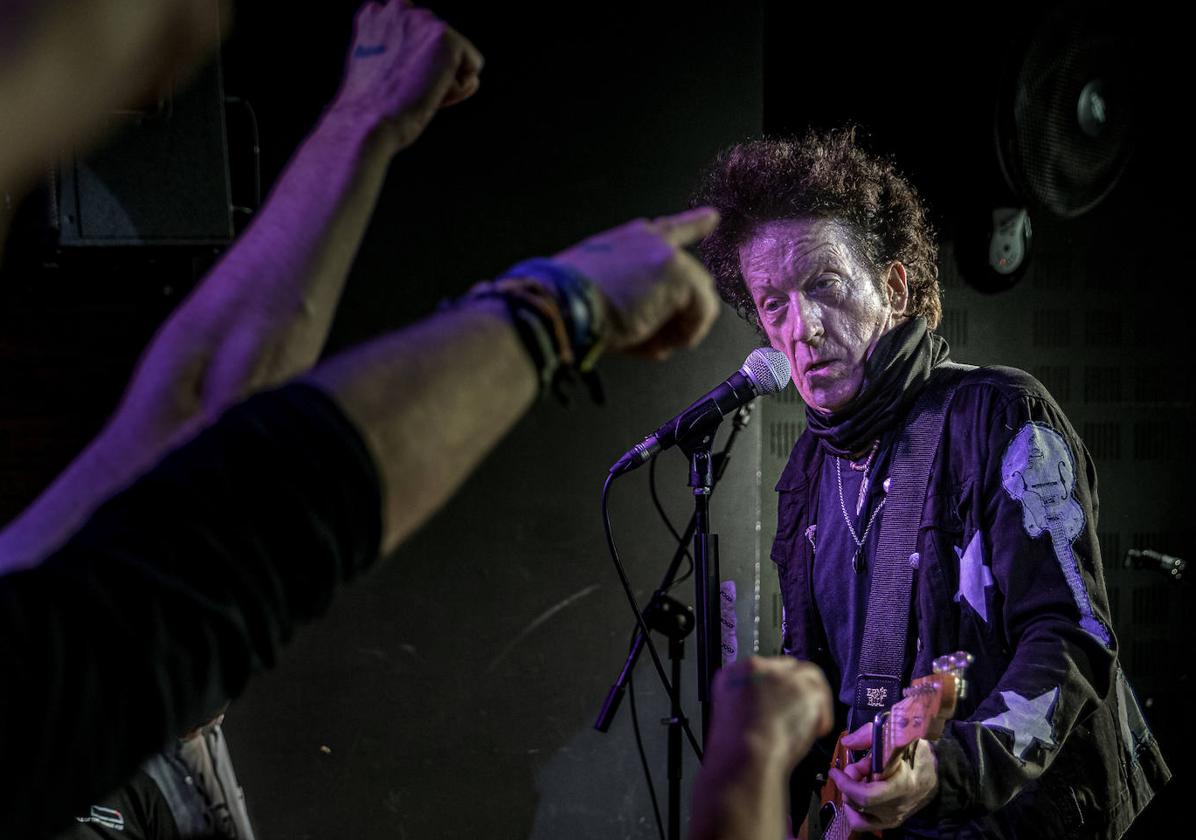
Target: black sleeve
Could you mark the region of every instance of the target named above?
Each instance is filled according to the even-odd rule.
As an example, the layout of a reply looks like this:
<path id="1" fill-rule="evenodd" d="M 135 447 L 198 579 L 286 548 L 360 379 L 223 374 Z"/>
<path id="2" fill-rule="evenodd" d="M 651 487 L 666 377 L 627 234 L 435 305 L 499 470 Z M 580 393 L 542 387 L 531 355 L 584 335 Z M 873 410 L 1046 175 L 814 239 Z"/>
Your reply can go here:
<path id="1" fill-rule="evenodd" d="M 142 760 L 243 689 L 250 674 L 270 666 L 296 624 L 323 613 L 338 586 L 378 558 L 381 533 L 381 493 L 378 474 L 360 435 L 330 398 L 309 385 L 290 385 L 244 402 L 100 509 L 66 546 L 35 568 L 0 580 L 0 837 L 43 837 L 133 774 Z"/>
<path id="2" fill-rule="evenodd" d="M 972 439 L 985 442 L 977 476 L 961 509 L 964 521 L 959 564 L 973 564 L 973 574 L 991 590 L 993 609 L 988 618 L 1001 628 L 1010 646 L 1010 660 L 991 690 L 967 719 L 950 721 L 935 746 L 940 788 L 932 811 L 940 818 L 972 818 L 997 811 L 1050 768 L 1069 738 L 1116 691 L 1116 645 L 1104 582 L 1097 533 L 1096 473 L 1091 457 L 1057 404 L 1034 381 L 1013 396 L 1001 397 L 994 391 L 977 414 Z"/>

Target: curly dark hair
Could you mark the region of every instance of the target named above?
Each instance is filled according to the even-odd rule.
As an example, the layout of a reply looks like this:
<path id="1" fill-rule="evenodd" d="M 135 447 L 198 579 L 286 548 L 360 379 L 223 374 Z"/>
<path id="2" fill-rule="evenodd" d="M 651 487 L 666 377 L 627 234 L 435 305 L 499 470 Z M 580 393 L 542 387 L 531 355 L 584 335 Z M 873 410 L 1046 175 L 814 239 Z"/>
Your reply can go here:
<path id="1" fill-rule="evenodd" d="M 739 249 L 761 225 L 778 220 L 803 218 L 830 219 L 845 225 L 855 254 L 871 269 L 879 285 L 885 268 L 895 260 L 906 266 L 909 291 L 908 313 L 924 316 L 930 329 L 937 327 L 941 317 L 936 240 L 923 205 L 911 184 L 898 172 L 892 162 L 864 151 L 858 144 L 854 126 L 823 132 L 811 131 L 801 138 L 751 140 L 723 150 L 705 173 L 692 203 L 716 207 L 722 218 L 717 228 L 699 247 L 700 254 L 716 280 L 721 296 L 760 332 L 757 312 L 740 270 Z"/>

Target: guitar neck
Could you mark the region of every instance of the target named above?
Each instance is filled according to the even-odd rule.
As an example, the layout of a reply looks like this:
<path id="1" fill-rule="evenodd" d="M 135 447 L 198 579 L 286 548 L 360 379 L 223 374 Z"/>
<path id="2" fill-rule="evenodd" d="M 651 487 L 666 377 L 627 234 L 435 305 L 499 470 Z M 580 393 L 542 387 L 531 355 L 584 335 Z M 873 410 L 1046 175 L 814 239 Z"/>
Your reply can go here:
<path id="1" fill-rule="evenodd" d="M 872 780 L 886 779 L 895 772 L 897 765 L 920 740 L 938 740 L 947 722 L 954 714 L 959 700 L 967 687 L 961 676 L 973 657 L 963 651 L 935 659 L 933 674 L 914 680 L 903 694 L 903 698 L 888 711 L 878 715 L 874 722 L 870 767 Z M 823 840 L 849 840 L 853 835 L 847 822 L 842 795 L 832 781 L 828 781 L 823 789 L 822 805 Z M 836 747 L 831 766 L 842 771 L 851 760 L 842 742 L 845 732 Z"/>

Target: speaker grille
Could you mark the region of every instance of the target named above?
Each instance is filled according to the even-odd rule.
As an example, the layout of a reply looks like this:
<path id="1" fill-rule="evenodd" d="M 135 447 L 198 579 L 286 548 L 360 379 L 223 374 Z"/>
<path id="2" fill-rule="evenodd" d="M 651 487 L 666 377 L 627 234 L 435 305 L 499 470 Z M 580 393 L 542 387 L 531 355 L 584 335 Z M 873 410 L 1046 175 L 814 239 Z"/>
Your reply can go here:
<path id="1" fill-rule="evenodd" d="M 1086 322 L 1086 344 L 1091 347 L 1119 347 L 1122 342 L 1122 326 L 1121 315 L 1118 311 L 1098 310 L 1092 310 L 1087 313 Z"/>
<path id="2" fill-rule="evenodd" d="M 1083 424 L 1082 436 L 1093 457 L 1102 460 L 1118 460 L 1121 456 L 1121 424 L 1116 422 L 1087 422 Z"/>
<path id="3" fill-rule="evenodd" d="M 1042 383 L 1057 401 L 1063 403 L 1071 400 L 1071 371 L 1069 367 L 1058 365 L 1041 365 L 1033 368 L 1030 373 Z"/>
<path id="4" fill-rule="evenodd" d="M 1089 403 L 1116 403 L 1122 401 L 1122 393 L 1121 370 L 1116 367 L 1085 367 L 1084 372 L 1084 402 Z"/>
<path id="5" fill-rule="evenodd" d="M 1066 310 L 1037 310 L 1033 316 L 1032 339 L 1033 345 L 1040 348 L 1063 347 L 1069 346 L 1071 342 L 1071 327 L 1070 312 Z"/>

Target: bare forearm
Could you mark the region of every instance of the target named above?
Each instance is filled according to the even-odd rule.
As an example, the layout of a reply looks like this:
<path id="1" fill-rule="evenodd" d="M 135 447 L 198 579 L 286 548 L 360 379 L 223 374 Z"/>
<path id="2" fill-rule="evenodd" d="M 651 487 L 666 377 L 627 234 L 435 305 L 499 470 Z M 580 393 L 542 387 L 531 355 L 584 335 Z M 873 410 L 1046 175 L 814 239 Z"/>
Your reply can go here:
<path id="1" fill-rule="evenodd" d="M 383 487 L 384 552 L 392 550 L 442 504 L 531 405 L 537 389 L 536 374 L 500 302 L 473 301 L 330 359 L 305 378 L 333 396 L 364 436 L 377 464 Z M 101 502 L 151 466 L 159 456 L 134 438 L 131 426 L 113 423 L 81 454 L 43 495 L 0 535 L 0 573 L 32 566 L 71 535 Z"/>
<path id="2" fill-rule="evenodd" d="M 174 445 L 249 393 L 281 382 L 311 367 L 324 343 L 348 271 L 384 178 L 391 150 L 377 138 L 333 114 L 327 115 L 296 155 L 252 227 L 160 330 L 139 364 L 120 407 L 106 429 L 54 483 L 0 537 L 0 569 L 30 566 L 72 534 L 99 504 L 132 481 Z"/>
<path id="3" fill-rule="evenodd" d="M 304 378 L 333 396 L 364 436 L 378 466 L 383 488 L 383 551 L 390 552 L 442 504 L 533 403 L 537 386 L 535 372 L 501 304 L 491 301 L 474 301 L 457 307 L 322 364 Z"/>
<path id="4" fill-rule="evenodd" d="M 798 762 L 807 754 L 815 737 L 828 733 L 833 721 L 830 690 L 824 675 L 816 666 L 787 657 L 750 657 L 720 668 L 713 685 L 714 713 L 703 764 L 694 788 L 691 840 L 778 840 L 792 836 L 789 830 L 789 780 Z"/>
<path id="5" fill-rule="evenodd" d="M 206 410 L 218 410 L 251 392 L 282 381 L 312 366 L 321 352 L 347 276 L 383 184 L 394 150 L 385 135 L 334 111 L 328 111 L 298 151 L 252 225 L 177 313 L 178 330 L 165 330 L 150 353 L 209 355 L 200 392 Z"/>
<path id="6" fill-rule="evenodd" d="M 0 532 L 0 575 L 34 566 L 58 547 L 85 522 L 88 516 L 108 497 L 124 487 L 129 481 L 154 463 L 156 459 L 143 454 L 141 458 L 119 457 L 120 447 L 112 445 L 108 437 L 114 431 L 109 428 L 94 440 L 55 480 L 34 502 Z M 137 449 L 123 448 L 133 455 L 137 455 Z"/>
<path id="7" fill-rule="evenodd" d="M 693 791 L 693 810 L 689 834 L 690 840 L 780 840 L 789 836 L 787 783 L 789 766 L 777 755 L 769 755 L 767 750 L 754 756 L 745 748 L 731 751 L 708 752 Z"/>

